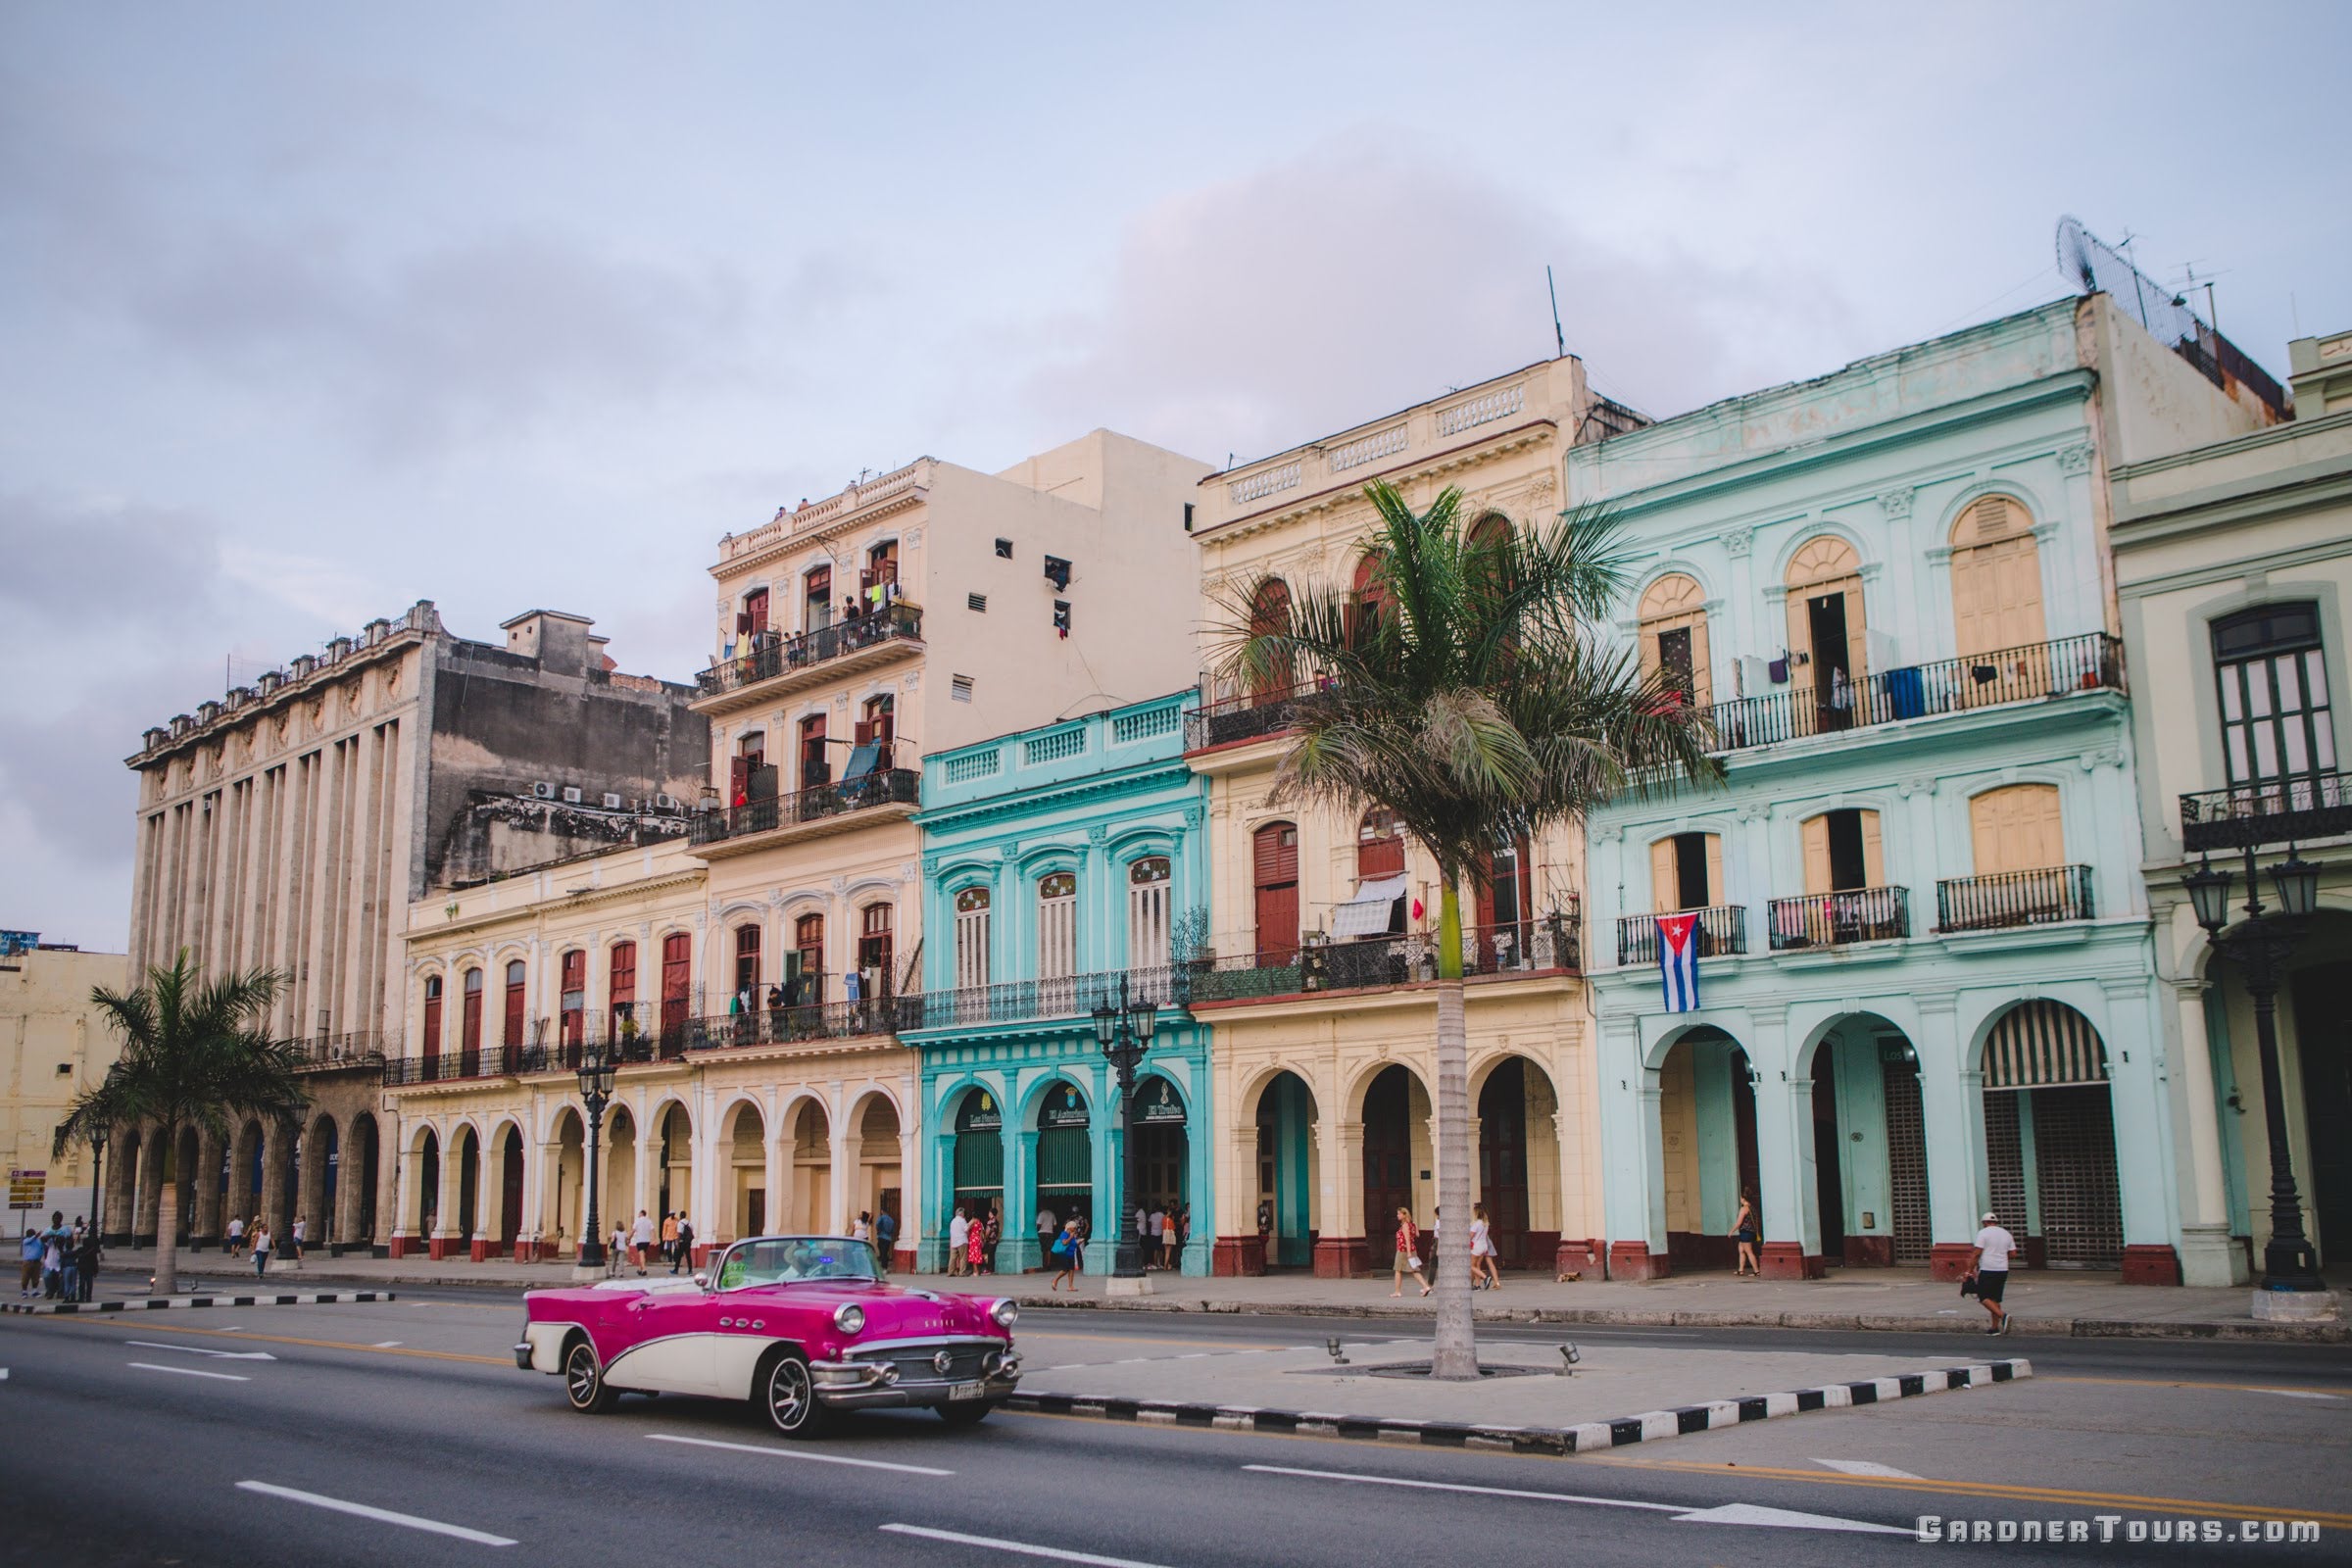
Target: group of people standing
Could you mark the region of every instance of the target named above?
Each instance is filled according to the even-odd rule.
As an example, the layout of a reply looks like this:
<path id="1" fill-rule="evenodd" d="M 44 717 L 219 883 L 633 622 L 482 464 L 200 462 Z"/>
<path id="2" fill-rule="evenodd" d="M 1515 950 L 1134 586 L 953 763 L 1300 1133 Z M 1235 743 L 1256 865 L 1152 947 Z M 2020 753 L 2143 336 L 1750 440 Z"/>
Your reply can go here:
<path id="1" fill-rule="evenodd" d="M 1419 1229 L 1407 1207 L 1399 1206 L 1396 1212 L 1396 1242 L 1393 1296 L 1400 1296 L 1402 1284 L 1408 1276 L 1420 1285 L 1423 1297 L 1432 1293 L 1429 1275 L 1434 1274 L 1442 1224 L 1442 1209 L 1433 1209 L 1433 1224 L 1426 1234 Z M 1472 1289 L 1500 1289 L 1498 1256 L 1485 1203 L 1474 1203 L 1470 1247 L 1470 1270 Z"/>
<path id="2" fill-rule="evenodd" d="M 948 1249 L 947 1271 L 952 1276 L 975 1275 L 994 1271 L 1002 1231 L 1001 1211 L 993 1201 L 978 1215 L 968 1213 L 964 1205 L 956 1204 L 947 1230 Z"/>
<path id="3" fill-rule="evenodd" d="M 258 1213 L 249 1222 L 233 1215 L 226 1226 L 223 1248 L 231 1256 L 243 1255 L 249 1251 L 254 1261 L 257 1277 L 266 1275 L 271 1258 L 277 1252 L 278 1245 L 275 1236 Z M 298 1264 L 303 1260 L 307 1240 L 307 1217 L 299 1214 L 293 1219 L 287 1240 L 286 1254 L 292 1262 Z"/>
<path id="4" fill-rule="evenodd" d="M 624 1265 L 634 1268 L 639 1277 L 647 1274 L 649 1256 L 669 1263 L 673 1275 L 692 1268 L 695 1234 L 685 1210 L 664 1214 L 658 1224 L 643 1208 L 631 1224 L 615 1224 L 607 1249 L 607 1277 L 618 1277 Z"/>
<path id="5" fill-rule="evenodd" d="M 100 1259 L 100 1245 L 96 1231 L 77 1216 L 70 1228 L 65 1223 L 62 1211 L 53 1211 L 49 1227 L 44 1230 L 27 1223 L 21 1242 L 21 1298 L 41 1298 L 82 1302 L 91 1301 Z"/>
<path id="6" fill-rule="evenodd" d="M 1147 1269 L 1174 1270 L 1181 1267 L 1183 1248 L 1190 1239 L 1191 1223 L 1189 1204 L 1149 1203 L 1139 1204 L 1135 1216 L 1139 1248 Z"/>

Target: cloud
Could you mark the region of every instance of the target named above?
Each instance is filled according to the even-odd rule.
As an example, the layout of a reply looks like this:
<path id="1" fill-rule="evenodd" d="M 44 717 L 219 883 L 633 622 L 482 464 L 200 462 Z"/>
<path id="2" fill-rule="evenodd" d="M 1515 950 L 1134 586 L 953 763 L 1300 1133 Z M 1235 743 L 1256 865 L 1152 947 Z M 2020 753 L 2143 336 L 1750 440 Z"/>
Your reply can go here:
<path id="1" fill-rule="evenodd" d="M 1257 456 L 1552 355 L 1555 348 L 1543 269 L 1554 264 L 1568 343 L 1606 388 L 1659 416 L 1784 376 L 1793 345 L 1818 358 L 1823 340 L 1860 342 L 1859 331 L 1834 287 L 1821 277 L 1764 268 L 1727 269 L 1683 249 L 1613 238 L 1563 215 L 1548 201 L 1485 180 L 1386 133 L 1366 131 L 1324 143 L 1298 157 L 1157 203 L 1128 225 L 1104 302 L 1029 325 L 1026 336 L 1061 347 L 1042 357 L 1025 385 L 1043 428 L 1105 422 L 1211 461 Z"/>
<path id="2" fill-rule="evenodd" d="M 5 569 L 0 569 L 0 605 L 14 617 L 30 617 L 86 633 L 111 612 L 150 620 L 159 614 L 172 618 L 209 606 L 210 588 L 220 574 L 222 549 L 219 530 L 210 518 L 190 511 L 123 501 L 74 503 L 46 493 L 0 493 L 0 540 L 5 546 Z"/>

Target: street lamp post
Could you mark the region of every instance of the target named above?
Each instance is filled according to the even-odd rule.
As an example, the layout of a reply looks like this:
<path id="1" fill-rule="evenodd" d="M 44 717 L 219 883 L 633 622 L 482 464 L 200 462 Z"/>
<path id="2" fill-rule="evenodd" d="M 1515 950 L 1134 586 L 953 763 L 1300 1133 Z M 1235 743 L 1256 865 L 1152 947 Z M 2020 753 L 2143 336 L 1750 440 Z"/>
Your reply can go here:
<path id="1" fill-rule="evenodd" d="M 1112 1279 L 1135 1282 L 1123 1289 L 1140 1292 L 1147 1276 L 1134 1215 L 1138 1192 L 1136 1140 L 1134 1135 L 1133 1095 L 1136 1068 L 1150 1046 L 1156 1025 L 1157 1004 L 1151 1000 L 1131 999 L 1127 975 L 1121 974 L 1119 1003 L 1115 1007 L 1106 1002 L 1092 1010 L 1098 1043 L 1115 1070 L 1118 1084 L 1122 1142 L 1122 1178 Z"/>
<path id="2" fill-rule="evenodd" d="M 580 1276 L 601 1275 L 607 1264 L 599 1201 L 601 1183 L 600 1167 L 602 1119 L 613 1092 L 616 1063 L 609 1044 L 600 1040 L 583 1046 L 577 1071 L 578 1087 L 589 1117 L 587 1159 L 587 1198 L 584 1238 L 575 1273 Z"/>
<path id="3" fill-rule="evenodd" d="M 2271 1176 L 2271 1234 L 2265 1249 L 2262 1292 L 2325 1292 L 2315 1251 L 2307 1238 L 2292 1166 L 2275 1019 L 2278 965 L 2294 948 L 2291 936 L 2279 928 L 2279 919 L 2308 915 L 2317 902 L 2319 868 L 2288 848 L 2288 858 L 2271 869 L 2279 911 L 2272 916 L 2261 900 L 2253 846 L 2243 849 L 2247 889 L 2243 922 L 2230 927 L 2229 902 L 2232 874 L 2206 861 L 2183 879 L 2198 920 L 2217 949 L 2237 961 L 2254 1005 Z"/>

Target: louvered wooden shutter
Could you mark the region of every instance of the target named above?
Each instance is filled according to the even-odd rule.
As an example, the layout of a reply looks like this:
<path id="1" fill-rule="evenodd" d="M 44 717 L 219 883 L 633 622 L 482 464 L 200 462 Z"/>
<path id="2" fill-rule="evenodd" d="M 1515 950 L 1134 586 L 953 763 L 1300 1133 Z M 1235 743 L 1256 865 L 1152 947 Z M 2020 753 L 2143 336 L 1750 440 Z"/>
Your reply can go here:
<path id="1" fill-rule="evenodd" d="M 1706 861 L 1706 895 L 1708 906 L 1720 906 L 1726 902 L 1721 836 L 1711 833 L 1704 835 Z"/>
<path id="2" fill-rule="evenodd" d="M 1654 912 L 1672 912 L 1680 906 L 1679 882 L 1674 839 L 1669 838 L 1656 841 L 1650 847 L 1652 885 L 1652 907 Z"/>
<path id="3" fill-rule="evenodd" d="M 1866 885 L 1874 888 L 1887 886 L 1884 860 L 1880 813 L 1871 809 L 1864 809 L 1859 812 Z"/>
<path id="4" fill-rule="evenodd" d="M 1833 875 L 1830 851 L 1829 816 L 1825 813 L 1805 820 L 1801 825 L 1803 846 L 1804 891 L 1809 895 L 1827 894 L 1833 890 Z"/>

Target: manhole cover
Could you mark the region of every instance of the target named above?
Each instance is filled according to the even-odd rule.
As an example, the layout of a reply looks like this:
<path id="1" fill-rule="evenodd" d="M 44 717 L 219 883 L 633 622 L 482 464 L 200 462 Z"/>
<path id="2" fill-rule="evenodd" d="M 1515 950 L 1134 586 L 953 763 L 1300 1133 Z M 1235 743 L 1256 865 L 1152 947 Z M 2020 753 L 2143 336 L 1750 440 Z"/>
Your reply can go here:
<path id="1" fill-rule="evenodd" d="M 1432 1361 L 1422 1360 L 1406 1362 L 1318 1367 L 1292 1370 L 1298 1375 L 1366 1376 L 1393 1378 L 1428 1378 L 1431 1374 Z M 1506 1365 L 1482 1365 L 1478 1371 L 1481 1379 L 1534 1376 L 1557 1376 L 1557 1371 L 1544 1366 Z"/>

